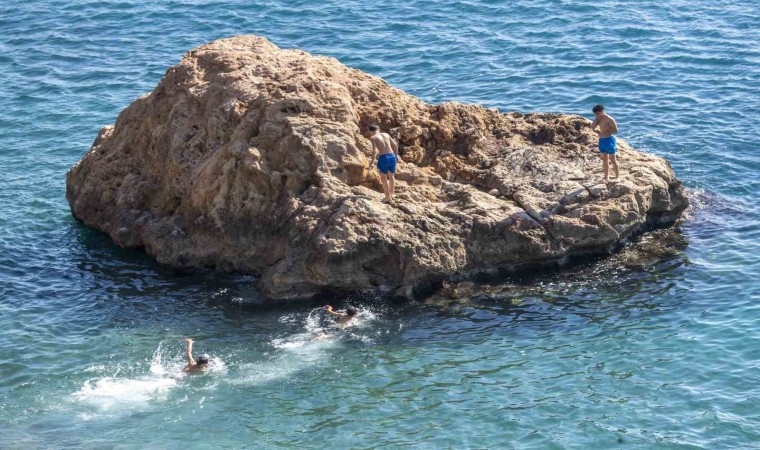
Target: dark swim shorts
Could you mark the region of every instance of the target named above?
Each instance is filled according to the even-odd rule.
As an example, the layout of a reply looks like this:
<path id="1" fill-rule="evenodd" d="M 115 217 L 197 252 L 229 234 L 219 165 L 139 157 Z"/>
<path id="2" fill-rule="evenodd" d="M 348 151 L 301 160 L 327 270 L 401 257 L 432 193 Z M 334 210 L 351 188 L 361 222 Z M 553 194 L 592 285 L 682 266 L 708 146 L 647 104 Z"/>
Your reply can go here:
<path id="1" fill-rule="evenodd" d="M 616 140 L 615 136 L 611 136 L 606 138 L 600 138 L 598 146 L 601 153 L 610 154 L 614 155 L 616 152 Z"/>
<path id="2" fill-rule="evenodd" d="M 395 173 L 396 169 L 397 160 L 395 154 L 391 153 L 387 153 L 379 156 L 377 163 L 377 167 L 379 171 L 383 174 L 391 173 Z"/>

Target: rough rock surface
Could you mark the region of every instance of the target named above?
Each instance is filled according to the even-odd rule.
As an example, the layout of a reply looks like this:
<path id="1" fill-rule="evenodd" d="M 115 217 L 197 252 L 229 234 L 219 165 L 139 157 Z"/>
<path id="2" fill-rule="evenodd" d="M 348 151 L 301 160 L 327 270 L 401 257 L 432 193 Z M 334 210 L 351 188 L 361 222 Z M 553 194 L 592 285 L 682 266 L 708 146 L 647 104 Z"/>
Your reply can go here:
<path id="1" fill-rule="evenodd" d="M 89 152 L 67 174 L 67 197 L 76 218 L 109 234 L 120 247 L 142 248 L 160 262 L 175 267 L 209 266 L 224 271 L 240 271 L 257 275 L 258 285 L 269 299 L 283 299 L 310 296 L 328 289 L 371 290 L 406 296 L 449 277 L 528 263 L 561 262 L 570 254 L 605 252 L 632 234 L 675 221 L 689 202 L 666 160 L 636 151 L 620 140 L 621 179 L 606 186 L 600 183 L 601 165 L 588 119 L 571 115 L 503 113 L 479 106 L 454 103 L 431 105 L 388 85 L 384 80 L 346 67 L 333 58 L 280 49 L 261 37 L 241 36 L 215 41 L 188 52 L 177 66 L 170 68 L 154 91 L 136 100 L 120 114 L 115 124 L 102 128 Z M 398 165 L 397 206 L 383 204 L 378 172 L 367 169 L 372 147 L 362 131 L 373 121 L 398 138 L 404 162 Z"/>

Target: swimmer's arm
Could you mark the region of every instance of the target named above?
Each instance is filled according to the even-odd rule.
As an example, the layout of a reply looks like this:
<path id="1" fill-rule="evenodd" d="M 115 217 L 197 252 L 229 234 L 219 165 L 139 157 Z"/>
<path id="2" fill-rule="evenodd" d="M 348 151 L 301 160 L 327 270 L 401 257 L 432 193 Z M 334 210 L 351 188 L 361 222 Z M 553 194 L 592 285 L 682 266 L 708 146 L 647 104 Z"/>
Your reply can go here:
<path id="1" fill-rule="evenodd" d="M 325 308 L 325 311 L 332 315 L 332 316 L 340 318 L 347 316 L 348 315 L 344 314 L 333 311 L 331 306 L 329 306 Z"/>
<path id="2" fill-rule="evenodd" d="M 196 363 L 192 356 L 192 354 L 193 340 L 189 338 L 184 338 L 187 343 L 186 353 L 188 362 L 188 364 L 192 366 L 196 365 Z"/>

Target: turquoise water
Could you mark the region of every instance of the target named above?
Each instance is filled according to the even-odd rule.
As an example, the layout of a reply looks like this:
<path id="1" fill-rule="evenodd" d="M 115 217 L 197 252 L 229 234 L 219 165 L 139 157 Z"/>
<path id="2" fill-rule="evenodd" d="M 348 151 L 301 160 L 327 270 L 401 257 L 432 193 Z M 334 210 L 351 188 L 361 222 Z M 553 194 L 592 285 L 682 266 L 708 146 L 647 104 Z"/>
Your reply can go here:
<path id="1" fill-rule="evenodd" d="M 0 3 L 0 420 L 3 448 L 663 448 L 757 448 L 760 437 L 760 229 L 758 215 L 760 153 L 755 139 L 760 132 L 760 12 L 755 1 L 514 1 L 247 2 L 11 1 Z M 108 238 L 73 221 L 64 197 L 66 171 L 89 147 L 99 127 L 112 123 L 120 110 L 153 87 L 186 50 L 215 38 L 244 33 L 262 34 L 279 45 L 337 57 L 342 63 L 370 72 L 430 102 L 457 100 L 512 110 L 590 114 L 592 104 L 603 101 L 620 125 L 622 136 L 638 148 L 668 158 L 691 193 L 695 209 L 680 233 L 660 232 L 657 239 L 646 238 L 607 260 L 584 262 L 562 271 L 491 280 L 462 301 L 437 299 L 417 304 L 386 304 L 370 298 L 351 298 L 363 310 L 357 325 L 315 344 L 308 339 L 326 325 L 314 307 L 340 298 L 273 309 L 254 305 L 250 278 L 209 273 L 177 273 L 157 265 L 141 253 L 118 249 Z M 212 354 L 211 372 L 200 376 L 172 378 L 182 365 L 182 336 L 195 336 L 197 349 Z"/>

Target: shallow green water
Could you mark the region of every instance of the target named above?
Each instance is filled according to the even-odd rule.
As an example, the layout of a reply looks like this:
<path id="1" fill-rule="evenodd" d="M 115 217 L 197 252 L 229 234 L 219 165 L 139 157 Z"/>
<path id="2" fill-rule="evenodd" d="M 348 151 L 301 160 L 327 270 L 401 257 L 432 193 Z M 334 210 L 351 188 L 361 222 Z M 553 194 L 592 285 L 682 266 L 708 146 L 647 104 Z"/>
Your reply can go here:
<path id="1" fill-rule="evenodd" d="M 396 448 L 753 448 L 760 439 L 760 349 L 758 179 L 760 20 L 754 2 L 583 2 L 505 3 L 483 0 L 463 2 L 231 2 L 186 2 L 10 1 L 0 5 L 0 346 L 0 423 L 4 424 L 1 448 Z M 250 278 L 206 273 L 175 273 L 139 253 L 116 248 L 107 237 L 83 227 L 71 218 L 64 196 L 66 170 L 85 153 L 98 131 L 136 97 L 152 89 L 163 74 L 188 49 L 214 38 L 243 33 L 260 33 L 279 45 L 333 56 L 431 102 L 451 100 L 480 103 L 505 110 L 565 112 L 587 114 L 593 103 L 604 102 L 621 125 L 621 136 L 640 149 L 666 157 L 692 193 L 695 211 L 680 233 L 660 232 L 605 260 L 585 262 L 558 272 L 517 276 L 479 286 L 463 301 L 435 298 L 421 304 L 388 304 L 369 298 L 347 299 L 363 309 L 358 323 L 325 342 L 309 341 L 326 323 L 313 308 L 332 299 L 278 309 L 255 307 Z M 182 366 L 182 337 L 190 335 L 212 356 L 212 371 L 200 376 L 172 378 Z"/>

